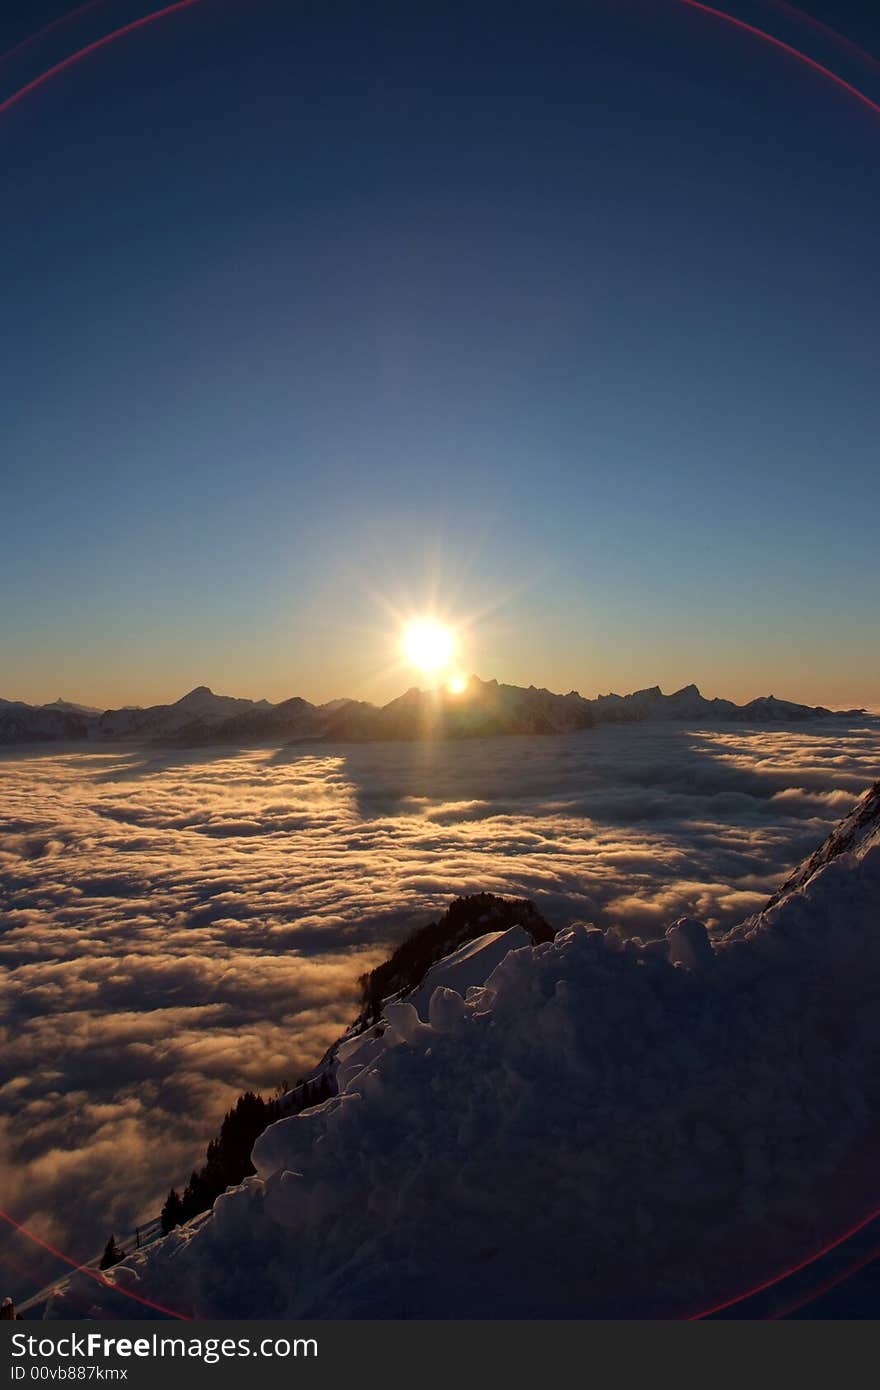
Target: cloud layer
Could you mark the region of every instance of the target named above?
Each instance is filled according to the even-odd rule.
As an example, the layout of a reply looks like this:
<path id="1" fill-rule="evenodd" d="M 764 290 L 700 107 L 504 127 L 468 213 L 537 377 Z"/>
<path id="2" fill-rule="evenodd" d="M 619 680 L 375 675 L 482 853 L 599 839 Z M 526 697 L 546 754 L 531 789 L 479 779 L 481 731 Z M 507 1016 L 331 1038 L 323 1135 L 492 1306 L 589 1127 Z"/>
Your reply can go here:
<path id="1" fill-rule="evenodd" d="M 726 927 L 759 908 L 779 881 L 849 808 L 880 766 L 880 724 L 693 731 L 671 726 L 604 727 L 569 737 L 476 740 L 467 743 L 164 753 L 141 749 L 7 754 L 0 758 L 0 967 L 4 1024 L 0 1031 L 0 1149 L 6 1207 L 79 1257 L 90 1257 L 109 1234 L 153 1212 L 168 1183 L 184 1181 L 230 1102 L 247 1085 L 265 1090 L 306 1068 L 351 1019 L 357 976 L 384 956 L 388 943 L 440 912 L 454 894 L 485 890 L 530 897 L 556 927 L 583 919 L 649 937 L 685 911 Z M 34 1260 L 28 1245 L 6 1240 L 0 1258 L 15 1293 L 61 1270 Z"/>

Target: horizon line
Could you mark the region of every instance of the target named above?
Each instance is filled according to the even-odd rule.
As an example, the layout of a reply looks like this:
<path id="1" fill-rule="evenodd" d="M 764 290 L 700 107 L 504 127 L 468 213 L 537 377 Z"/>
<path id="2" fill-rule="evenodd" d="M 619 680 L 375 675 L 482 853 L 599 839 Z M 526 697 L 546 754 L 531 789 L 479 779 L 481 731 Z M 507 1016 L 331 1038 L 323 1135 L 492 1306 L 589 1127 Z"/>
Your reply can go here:
<path id="1" fill-rule="evenodd" d="M 448 677 L 434 685 L 410 684 L 388 700 L 378 703 L 361 696 L 331 696 L 327 699 L 315 699 L 296 693 L 272 700 L 265 696 L 233 695 L 216 691 L 206 683 L 198 683 L 177 697 L 145 704 L 132 703 L 98 705 L 59 695 L 54 700 L 36 701 L 0 695 L 0 707 L 20 705 L 30 709 L 49 709 L 64 706 L 74 707 L 84 714 L 97 715 L 124 710 L 146 710 L 173 706 L 198 693 L 204 693 L 216 699 L 231 699 L 276 707 L 294 699 L 300 699 L 317 708 L 333 703 L 364 703 L 380 710 L 414 690 L 422 694 L 441 693 L 448 690 Z M 833 708 L 821 703 L 813 703 L 773 692 L 762 692 L 741 701 L 722 695 L 707 695 L 697 682 L 688 682 L 666 693 L 659 683 L 635 687 L 629 691 L 622 692 L 610 689 L 588 696 L 574 686 L 564 692 L 530 682 L 527 686 L 493 677 L 483 678 L 473 671 L 467 678 L 467 684 L 493 685 L 522 690 L 541 690 L 560 698 L 573 694 L 588 702 L 609 698 L 626 698 L 655 691 L 666 699 L 692 689 L 706 701 L 721 700 L 743 706 L 758 700 L 774 700 L 816 708 Z M 849 709 L 870 714 L 880 714 L 880 705 L 864 704 L 852 705 Z"/>

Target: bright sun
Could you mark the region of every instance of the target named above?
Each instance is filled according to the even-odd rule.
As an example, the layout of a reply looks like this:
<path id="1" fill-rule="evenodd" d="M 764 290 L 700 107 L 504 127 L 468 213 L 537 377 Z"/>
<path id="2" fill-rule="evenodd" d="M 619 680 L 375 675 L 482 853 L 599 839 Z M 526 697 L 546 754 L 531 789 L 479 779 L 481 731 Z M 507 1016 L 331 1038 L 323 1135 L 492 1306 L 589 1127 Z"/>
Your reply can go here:
<path id="1" fill-rule="evenodd" d="M 448 666 L 455 650 L 455 639 L 453 631 L 447 626 L 431 618 L 425 618 L 411 621 L 403 631 L 402 646 L 403 653 L 409 663 L 426 673 L 439 672 Z"/>

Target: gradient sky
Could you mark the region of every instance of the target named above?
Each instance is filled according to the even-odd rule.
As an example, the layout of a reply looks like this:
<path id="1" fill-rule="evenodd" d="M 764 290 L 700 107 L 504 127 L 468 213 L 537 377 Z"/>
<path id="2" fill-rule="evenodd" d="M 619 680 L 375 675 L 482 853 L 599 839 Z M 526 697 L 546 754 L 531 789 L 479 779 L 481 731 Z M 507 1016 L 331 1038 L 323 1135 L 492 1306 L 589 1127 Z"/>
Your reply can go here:
<path id="1" fill-rule="evenodd" d="M 102 706 L 173 699 L 199 682 L 238 695 L 391 698 L 414 679 L 392 667 L 398 615 L 433 607 L 466 624 L 462 663 L 483 676 L 585 692 L 698 682 L 706 693 L 880 705 L 877 530 L 880 502 L 877 348 L 880 116 L 795 59 L 676 0 L 409 4 L 205 0 L 91 54 L 0 115 L 2 306 L 0 321 L 0 695 L 40 702 L 62 695 Z M 719 5 L 797 45 L 880 102 L 880 69 L 773 0 L 718 0 Z M 0 63 L 0 100 L 61 57 L 150 7 L 109 0 Z M 810 10 L 880 56 L 880 11 L 837 1 Z M 0 51 L 74 6 L 69 2 L 3 6 Z"/>

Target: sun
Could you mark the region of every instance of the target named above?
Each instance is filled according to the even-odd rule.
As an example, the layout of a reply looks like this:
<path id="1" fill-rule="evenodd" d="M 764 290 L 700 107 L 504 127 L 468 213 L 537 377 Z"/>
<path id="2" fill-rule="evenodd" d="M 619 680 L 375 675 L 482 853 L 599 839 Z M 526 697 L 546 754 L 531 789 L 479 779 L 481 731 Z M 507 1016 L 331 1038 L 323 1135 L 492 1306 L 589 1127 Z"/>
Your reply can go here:
<path id="1" fill-rule="evenodd" d="M 455 651 L 456 641 L 453 630 L 448 626 L 432 618 L 422 618 L 409 622 L 404 629 L 401 643 L 403 654 L 410 664 L 425 673 L 436 673 L 445 669 L 449 664 Z"/>

